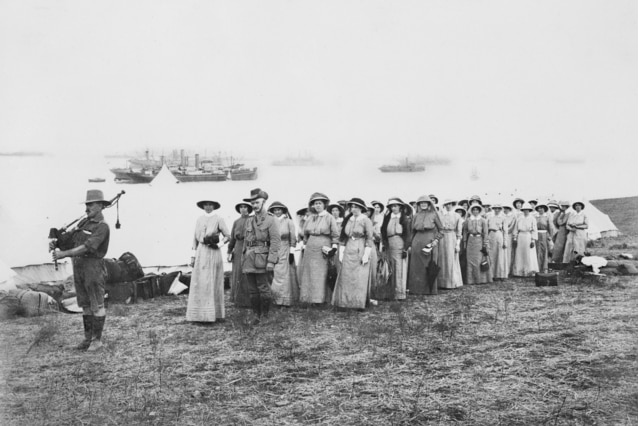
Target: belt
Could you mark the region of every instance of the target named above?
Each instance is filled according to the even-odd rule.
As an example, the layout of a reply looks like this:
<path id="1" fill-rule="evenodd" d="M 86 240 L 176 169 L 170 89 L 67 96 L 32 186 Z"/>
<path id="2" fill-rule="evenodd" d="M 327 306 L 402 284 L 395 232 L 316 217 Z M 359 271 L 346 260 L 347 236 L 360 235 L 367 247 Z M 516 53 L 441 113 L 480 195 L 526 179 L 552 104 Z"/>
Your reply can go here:
<path id="1" fill-rule="evenodd" d="M 493 229 L 489 229 L 489 232 L 497 232 L 500 230 Z"/>
<path id="2" fill-rule="evenodd" d="M 351 236 L 348 238 L 352 240 L 365 239 L 365 237 L 360 237 Z"/>
<path id="3" fill-rule="evenodd" d="M 329 235 L 323 234 L 313 233 L 307 234 L 310 236 L 324 236 L 329 237 Z"/>
<path id="4" fill-rule="evenodd" d="M 470 233 L 467 235 L 472 236 L 476 236 L 474 237 L 478 236 L 480 236 L 483 234 L 479 233 Z"/>
<path id="5" fill-rule="evenodd" d="M 541 233 L 545 233 L 548 231 L 546 230 L 539 230 L 536 232 Z"/>
<path id="6" fill-rule="evenodd" d="M 453 230 L 449 230 L 443 229 L 445 230 L 441 230 L 440 232 L 445 233 L 454 233 L 457 231 Z"/>
<path id="7" fill-rule="evenodd" d="M 248 247 L 254 247 L 258 246 L 269 247 L 270 245 L 270 243 L 269 242 L 259 241 L 250 241 L 246 243 L 247 248 Z"/>

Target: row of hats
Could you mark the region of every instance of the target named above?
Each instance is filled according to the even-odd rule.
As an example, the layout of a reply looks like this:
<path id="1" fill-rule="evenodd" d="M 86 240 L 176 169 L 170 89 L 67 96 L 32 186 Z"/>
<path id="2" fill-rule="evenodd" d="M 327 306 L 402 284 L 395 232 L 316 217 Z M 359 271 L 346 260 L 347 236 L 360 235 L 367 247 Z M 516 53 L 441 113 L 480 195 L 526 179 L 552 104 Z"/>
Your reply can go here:
<path id="1" fill-rule="evenodd" d="M 330 200 L 325 194 L 317 192 L 312 194 L 309 200 L 309 207 L 316 201 L 322 201 L 327 205 L 328 211 L 334 207 L 338 208 L 342 215 L 347 205 L 353 204 L 358 205 L 363 209 L 372 209 L 378 205 L 383 212 L 385 206 L 379 201 L 375 200 L 371 202 L 372 207 L 367 206 L 365 202 L 360 198 L 354 198 L 349 201 L 343 200 L 338 201 L 337 204 L 329 204 Z M 533 210 L 531 204 L 535 203 L 535 208 L 545 208 L 545 212 L 551 207 L 570 206 L 569 201 L 561 201 L 558 203 L 552 199 L 546 204 L 538 204 L 537 200 L 533 199 L 526 203 L 522 198 L 515 198 L 512 203 L 513 207 L 516 207 L 517 203 L 522 203 L 521 210 Z M 411 205 L 418 204 L 424 202 L 434 204 L 438 204 L 438 198 L 433 194 L 426 196 L 420 196 L 415 202 L 405 203 L 398 197 L 391 197 L 385 207 L 389 207 L 395 204 L 411 210 Z M 466 199 L 455 201 L 450 199 L 446 199 L 443 204 L 445 206 L 449 204 L 457 204 L 461 205 L 468 202 L 471 206 L 478 205 L 483 207 L 502 208 L 511 208 L 507 205 L 495 204 L 482 204 L 481 197 L 474 195 Z M 244 202 L 239 203 L 234 207 L 239 214 L 241 206 L 246 206 L 252 212 L 252 208 L 250 202 L 260 198 L 267 200 L 269 194 L 259 188 L 251 190 L 250 197 L 243 199 Z M 203 210 L 204 204 L 209 203 L 213 204 L 214 210 L 220 208 L 220 203 L 212 200 L 201 200 L 196 205 Z M 276 202 L 268 209 L 281 208 L 287 212 L 289 211 L 282 203 Z M 579 204 L 583 210 L 586 205 L 582 202 L 579 201 L 572 203 L 572 208 Z M 297 215 L 303 215 L 307 212 L 307 208 L 298 210 Z"/>

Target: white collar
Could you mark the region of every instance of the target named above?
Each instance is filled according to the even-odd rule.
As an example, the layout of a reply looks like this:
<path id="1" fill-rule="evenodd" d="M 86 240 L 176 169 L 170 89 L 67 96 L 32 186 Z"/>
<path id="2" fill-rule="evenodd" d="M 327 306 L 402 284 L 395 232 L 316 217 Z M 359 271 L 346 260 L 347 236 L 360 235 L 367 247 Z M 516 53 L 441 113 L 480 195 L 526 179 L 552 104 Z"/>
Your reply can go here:
<path id="1" fill-rule="evenodd" d="M 469 219 L 472 220 L 478 220 L 482 218 L 479 214 L 478 216 L 471 215 Z"/>
<path id="2" fill-rule="evenodd" d="M 361 213 L 360 215 L 356 216 L 354 216 L 355 221 L 359 221 L 364 219 L 366 216 L 365 214 Z"/>
<path id="3" fill-rule="evenodd" d="M 215 216 L 215 211 L 213 211 L 210 213 L 204 212 L 204 216 L 206 217 L 210 217 Z"/>
<path id="4" fill-rule="evenodd" d="M 401 218 L 401 213 L 396 213 L 398 214 L 392 213 L 391 214 L 391 218 L 397 219 Z"/>
<path id="5" fill-rule="evenodd" d="M 324 216 L 328 215 L 328 212 L 325 210 L 324 210 L 316 215 L 320 216 Z"/>

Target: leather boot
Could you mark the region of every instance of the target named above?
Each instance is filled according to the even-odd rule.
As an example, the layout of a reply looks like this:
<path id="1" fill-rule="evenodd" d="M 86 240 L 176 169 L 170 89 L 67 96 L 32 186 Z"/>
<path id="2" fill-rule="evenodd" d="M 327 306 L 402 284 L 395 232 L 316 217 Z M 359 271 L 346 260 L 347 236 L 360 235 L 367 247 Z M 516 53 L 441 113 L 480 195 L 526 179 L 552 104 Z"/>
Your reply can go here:
<path id="1" fill-rule="evenodd" d="M 263 318 L 268 318 L 270 309 L 271 301 L 270 299 L 266 299 L 262 298 L 261 302 L 261 306 L 262 314 Z"/>
<path id="2" fill-rule="evenodd" d="M 251 306 L 256 318 L 252 321 L 253 325 L 256 325 L 260 323 L 260 319 L 262 315 L 262 308 L 261 301 L 259 297 L 254 297 L 252 296 L 250 300 L 251 300 Z"/>
<path id="3" fill-rule="evenodd" d="M 94 316 L 93 327 L 93 339 L 90 346 L 87 350 L 92 352 L 101 349 L 103 346 L 101 339 L 106 317 L 104 316 Z"/>
<path id="4" fill-rule="evenodd" d="M 94 315 L 83 315 L 84 339 L 81 343 L 76 346 L 76 349 L 81 350 L 87 350 L 89 347 L 92 339 L 93 333 L 93 321 Z"/>

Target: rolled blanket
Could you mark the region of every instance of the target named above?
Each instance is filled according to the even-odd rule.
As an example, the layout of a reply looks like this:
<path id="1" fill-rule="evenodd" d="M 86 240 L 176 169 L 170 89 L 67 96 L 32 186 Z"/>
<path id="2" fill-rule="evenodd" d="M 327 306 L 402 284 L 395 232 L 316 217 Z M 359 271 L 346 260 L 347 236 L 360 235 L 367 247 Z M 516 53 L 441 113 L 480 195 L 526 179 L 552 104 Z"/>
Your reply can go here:
<path id="1" fill-rule="evenodd" d="M 10 290 L 9 294 L 16 297 L 20 303 L 21 308 L 24 310 L 24 316 L 37 316 L 45 314 L 45 313 L 58 310 L 58 304 L 54 299 L 45 293 L 28 290 Z"/>

